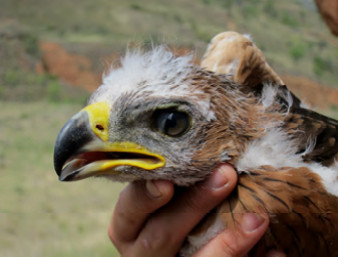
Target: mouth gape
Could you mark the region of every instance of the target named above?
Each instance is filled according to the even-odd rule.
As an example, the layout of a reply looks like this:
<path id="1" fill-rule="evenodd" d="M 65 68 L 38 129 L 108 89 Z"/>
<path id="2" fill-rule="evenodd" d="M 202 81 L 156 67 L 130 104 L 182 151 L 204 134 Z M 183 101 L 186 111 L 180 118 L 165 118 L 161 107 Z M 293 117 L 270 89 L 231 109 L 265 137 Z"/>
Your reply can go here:
<path id="1" fill-rule="evenodd" d="M 68 159 L 63 166 L 60 178 L 60 180 L 65 181 L 69 181 L 83 179 L 88 177 L 93 176 L 108 174 L 118 174 L 119 172 L 115 171 L 114 168 L 120 166 L 131 166 L 138 167 L 143 169 L 150 170 L 155 169 L 164 165 L 164 159 L 154 156 L 148 154 L 129 152 L 122 152 L 116 151 L 112 152 L 100 151 L 94 151 L 90 152 L 84 152 L 76 155 Z"/>
<path id="2" fill-rule="evenodd" d="M 69 159 L 65 164 L 63 168 L 63 169 L 74 162 L 75 161 L 79 164 L 78 168 L 80 168 L 94 162 L 102 161 L 107 160 L 105 161 L 120 160 L 138 160 L 146 162 L 151 164 L 155 164 L 159 162 L 159 159 L 155 157 L 143 154 L 138 153 L 122 152 L 103 152 L 96 151 L 92 152 L 87 152 L 79 154 Z"/>

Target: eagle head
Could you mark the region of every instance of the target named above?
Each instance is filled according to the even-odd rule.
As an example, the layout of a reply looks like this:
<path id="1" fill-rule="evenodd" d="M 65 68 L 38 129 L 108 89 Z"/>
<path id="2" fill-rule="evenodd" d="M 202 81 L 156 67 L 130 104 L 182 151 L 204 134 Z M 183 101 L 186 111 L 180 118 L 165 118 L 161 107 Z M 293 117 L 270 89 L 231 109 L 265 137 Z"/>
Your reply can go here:
<path id="1" fill-rule="evenodd" d="M 192 64 L 192 56 L 176 56 L 164 47 L 160 46 L 148 52 L 137 50 L 129 51 L 121 61 L 121 67 L 110 71 L 104 78 L 102 84 L 91 96 L 86 107 L 70 119 L 62 129 L 56 141 L 54 153 L 54 167 L 61 181 L 77 180 L 93 176 L 102 176 L 118 181 L 129 181 L 149 179 L 167 179 L 179 185 L 188 185 L 204 179 L 215 166 L 222 162 L 235 162 L 249 140 L 258 136 L 262 129 L 253 117 L 258 117 L 253 104 L 255 100 L 252 94 L 247 92 L 223 75 L 212 73 Z"/>

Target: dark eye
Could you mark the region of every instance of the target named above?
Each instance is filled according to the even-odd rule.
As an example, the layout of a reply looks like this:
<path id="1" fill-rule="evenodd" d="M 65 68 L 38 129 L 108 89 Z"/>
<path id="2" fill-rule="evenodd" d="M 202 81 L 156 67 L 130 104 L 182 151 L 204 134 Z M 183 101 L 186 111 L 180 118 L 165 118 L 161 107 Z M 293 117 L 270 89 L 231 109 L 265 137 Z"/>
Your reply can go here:
<path id="1" fill-rule="evenodd" d="M 190 125 L 190 121 L 189 117 L 186 113 L 177 111 L 178 110 L 172 109 L 169 109 L 165 110 L 157 110 L 154 117 L 155 117 L 154 124 L 156 127 L 156 129 L 160 131 L 160 132 L 169 136 L 176 137 L 183 135 L 188 129 Z"/>

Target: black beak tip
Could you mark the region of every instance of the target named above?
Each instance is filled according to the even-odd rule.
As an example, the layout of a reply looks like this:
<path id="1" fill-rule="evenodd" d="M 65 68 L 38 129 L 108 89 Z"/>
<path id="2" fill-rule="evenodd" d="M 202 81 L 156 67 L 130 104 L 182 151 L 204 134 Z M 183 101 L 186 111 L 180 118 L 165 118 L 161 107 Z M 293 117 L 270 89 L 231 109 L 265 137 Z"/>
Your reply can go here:
<path id="1" fill-rule="evenodd" d="M 58 149 L 54 149 L 54 169 L 58 176 L 60 176 L 62 168 L 62 166 L 59 159 L 57 153 L 56 155 L 56 150 Z"/>
<path id="2" fill-rule="evenodd" d="M 65 154 L 63 148 L 60 144 L 62 140 L 59 140 L 60 134 L 56 142 L 54 149 L 54 169 L 58 176 L 62 175 L 61 174 L 62 168 L 65 162 L 65 158 L 64 156 Z"/>
<path id="3" fill-rule="evenodd" d="M 60 177 L 64 165 L 70 157 L 80 152 L 82 147 L 92 140 L 95 136 L 90 127 L 88 114 L 85 112 L 80 112 L 68 121 L 61 130 L 56 140 L 54 151 L 54 168 L 58 176 Z M 64 179 L 61 180 L 64 181 Z"/>

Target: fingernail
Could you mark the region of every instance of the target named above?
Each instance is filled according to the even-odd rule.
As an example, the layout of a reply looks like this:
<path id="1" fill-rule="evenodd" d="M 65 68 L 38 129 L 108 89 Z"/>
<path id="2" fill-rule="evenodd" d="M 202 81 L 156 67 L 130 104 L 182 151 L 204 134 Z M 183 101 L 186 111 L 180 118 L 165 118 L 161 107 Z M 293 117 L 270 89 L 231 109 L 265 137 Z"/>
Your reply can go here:
<path id="1" fill-rule="evenodd" d="M 243 215 L 241 223 L 242 229 L 246 232 L 252 232 L 257 229 L 264 223 L 265 219 L 256 213 L 247 213 Z"/>
<path id="2" fill-rule="evenodd" d="M 225 186 L 227 184 L 228 180 L 226 173 L 228 172 L 228 168 L 225 166 L 220 166 L 216 171 L 211 174 L 211 175 L 205 183 L 206 187 L 208 187 L 212 189 L 218 189 Z"/>
<path id="3" fill-rule="evenodd" d="M 159 190 L 158 188 L 153 181 L 148 180 L 146 183 L 146 187 L 147 191 L 151 197 L 157 198 L 161 196 L 162 196 L 162 194 Z"/>

